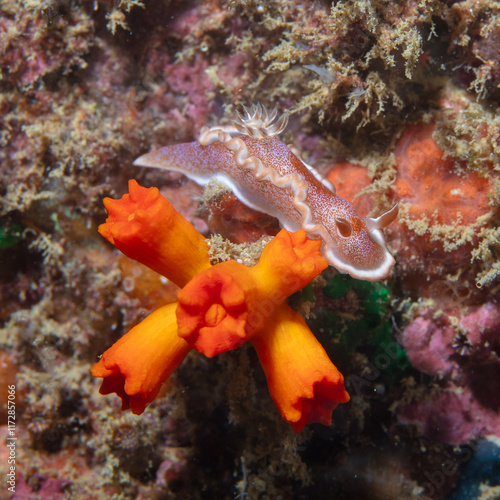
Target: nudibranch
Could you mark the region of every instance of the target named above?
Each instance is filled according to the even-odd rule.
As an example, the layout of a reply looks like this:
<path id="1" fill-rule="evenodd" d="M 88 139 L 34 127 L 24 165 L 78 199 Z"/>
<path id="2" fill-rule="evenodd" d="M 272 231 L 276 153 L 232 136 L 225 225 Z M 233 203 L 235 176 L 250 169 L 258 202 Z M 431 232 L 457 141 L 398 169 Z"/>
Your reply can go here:
<path id="1" fill-rule="evenodd" d="M 202 127 L 199 141 L 168 146 L 155 150 L 136 159 L 134 165 L 179 171 L 199 184 L 205 185 L 214 178 L 229 186 L 237 197 L 249 207 L 276 217 L 284 228 L 290 231 L 304 230 L 310 237 L 322 239 L 322 252 L 328 263 L 341 272 L 350 274 L 353 278 L 374 281 L 387 277 L 395 262 L 386 246 L 382 230 L 396 218 L 398 211 L 397 205 L 377 218 L 360 217 L 350 203 L 336 195 L 334 186 L 294 153 L 295 149 L 288 146 L 276 137 L 286 128 L 287 115 L 282 115 L 278 120 L 276 109 L 269 114 L 260 104 L 248 110 L 231 126 Z"/>

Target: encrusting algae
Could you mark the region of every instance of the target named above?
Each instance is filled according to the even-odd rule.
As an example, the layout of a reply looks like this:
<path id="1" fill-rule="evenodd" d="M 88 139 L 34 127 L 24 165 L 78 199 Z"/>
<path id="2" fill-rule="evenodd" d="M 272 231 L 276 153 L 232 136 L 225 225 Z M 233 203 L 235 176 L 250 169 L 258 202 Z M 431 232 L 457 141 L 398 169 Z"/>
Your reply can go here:
<path id="1" fill-rule="evenodd" d="M 232 260 L 211 266 L 208 255 L 208 247 L 202 235 L 175 210 L 156 188 L 144 188 L 131 179 L 128 193 L 120 200 L 104 199 L 109 218 L 99 228 L 100 233 L 126 255 L 146 265 L 180 286 L 177 302 L 158 308 L 105 352 L 92 369 L 93 376 L 103 378 L 100 394 L 116 393 L 122 400 L 122 410 L 129 409 L 139 415 L 158 394 L 161 386 L 193 348 L 209 357 L 237 348 L 248 340 L 254 345 L 266 375 L 271 395 L 283 418 L 298 432 L 314 421 L 330 426 L 332 410 L 339 404 L 349 400 L 342 375 L 333 364 L 300 315 L 285 303 L 286 298 L 302 288 L 329 265 L 320 252 L 321 241 L 309 239 L 302 229 L 294 233 L 283 230 L 266 246 L 257 265 L 249 268 Z"/>

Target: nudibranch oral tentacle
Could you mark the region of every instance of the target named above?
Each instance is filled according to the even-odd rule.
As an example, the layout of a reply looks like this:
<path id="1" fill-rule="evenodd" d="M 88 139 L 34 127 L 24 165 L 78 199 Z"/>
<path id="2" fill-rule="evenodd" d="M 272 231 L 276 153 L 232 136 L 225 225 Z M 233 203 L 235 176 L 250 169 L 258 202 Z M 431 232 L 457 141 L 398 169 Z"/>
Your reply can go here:
<path id="1" fill-rule="evenodd" d="M 231 126 L 203 127 L 198 142 L 167 146 L 146 154 L 134 161 L 135 165 L 179 171 L 198 183 L 203 185 L 215 178 L 228 185 L 239 199 L 249 207 L 276 217 L 285 229 L 292 231 L 303 229 L 310 235 L 321 238 L 323 242 L 322 251 L 329 264 L 355 278 L 374 281 L 386 278 L 394 264 L 394 259 L 387 249 L 381 230 L 394 220 L 398 211 L 397 205 L 377 218 L 363 218 L 358 215 L 351 204 L 335 194 L 334 187 L 301 159 L 285 144 L 275 137 L 283 131 L 287 123 L 286 114 L 276 121 L 276 111 L 269 113 L 261 106 L 256 105 Z"/>

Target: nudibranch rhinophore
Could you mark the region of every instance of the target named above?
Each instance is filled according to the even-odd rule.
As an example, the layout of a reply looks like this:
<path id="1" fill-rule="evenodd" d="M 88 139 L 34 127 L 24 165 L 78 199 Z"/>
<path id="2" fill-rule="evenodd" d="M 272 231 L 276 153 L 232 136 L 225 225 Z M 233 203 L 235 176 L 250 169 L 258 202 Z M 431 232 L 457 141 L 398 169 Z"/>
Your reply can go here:
<path id="1" fill-rule="evenodd" d="M 237 119 L 232 126 L 203 127 L 200 133 L 199 141 L 168 146 L 152 151 L 135 160 L 134 165 L 179 171 L 202 186 L 215 178 L 229 186 L 237 197 L 247 206 L 276 217 L 284 228 L 290 231 L 304 230 L 312 237 L 323 239 L 322 252 L 327 261 L 338 270 L 358 279 L 374 281 L 387 277 L 395 261 L 387 249 L 382 230 L 394 220 L 398 213 L 397 205 L 377 218 L 360 217 L 350 203 L 336 195 L 334 186 L 292 152 L 290 148 L 277 138 L 287 125 L 287 115 L 283 115 L 276 121 L 277 111 L 269 113 L 261 105 L 253 106 Z"/>

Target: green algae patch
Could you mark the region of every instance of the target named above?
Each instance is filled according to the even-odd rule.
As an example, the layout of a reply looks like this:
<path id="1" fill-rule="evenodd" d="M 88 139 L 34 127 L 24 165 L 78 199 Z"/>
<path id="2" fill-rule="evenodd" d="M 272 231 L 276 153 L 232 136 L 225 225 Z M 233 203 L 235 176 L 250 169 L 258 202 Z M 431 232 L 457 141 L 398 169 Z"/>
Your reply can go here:
<path id="1" fill-rule="evenodd" d="M 324 330 L 327 335 L 336 339 L 338 345 L 336 349 L 341 350 L 345 356 L 351 356 L 357 351 L 366 356 L 366 361 L 383 362 L 381 381 L 391 385 L 399 380 L 403 372 L 410 367 L 407 356 L 403 348 L 394 340 L 391 301 L 392 294 L 389 287 L 383 284 L 357 280 L 345 275 L 338 274 L 330 279 L 323 289 L 324 294 L 330 301 L 333 306 L 319 310 L 317 316 L 325 324 Z"/>
<path id="2" fill-rule="evenodd" d="M 12 247 L 18 243 L 22 238 L 22 233 L 23 229 L 20 225 L 15 223 L 11 223 L 0 220 L 0 250 L 3 249 L 3 250 L 8 249 Z"/>

